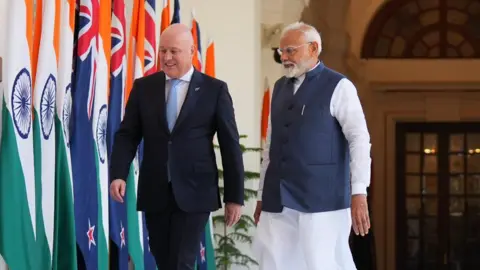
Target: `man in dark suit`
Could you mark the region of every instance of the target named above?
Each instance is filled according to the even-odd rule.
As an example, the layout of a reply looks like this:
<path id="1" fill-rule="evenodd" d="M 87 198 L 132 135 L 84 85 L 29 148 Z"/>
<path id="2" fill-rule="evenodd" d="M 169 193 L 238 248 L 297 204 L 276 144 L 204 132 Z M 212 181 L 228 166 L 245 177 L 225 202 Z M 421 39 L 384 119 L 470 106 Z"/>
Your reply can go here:
<path id="1" fill-rule="evenodd" d="M 193 54 L 196 50 L 189 28 L 182 24 L 174 24 L 162 33 L 159 52 L 163 71 L 135 80 L 121 125 L 115 136 L 111 161 L 111 179 L 110 194 L 116 200 L 122 203 L 129 169 L 142 137 L 144 141 L 144 150 L 138 183 L 137 210 L 145 212 L 150 248 L 159 269 L 178 270 L 193 269 L 202 233 L 211 212 L 221 207 L 218 183 L 218 174 L 212 136 L 217 133 L 223 163 L 225 192 L 224 196 L 226 220 L 227 225 L 231 226 L 239 220 L 244 199 L 244 167 L 232 101 L 225 82 L 205 75 L 193 68 L 192 63 Z"/>

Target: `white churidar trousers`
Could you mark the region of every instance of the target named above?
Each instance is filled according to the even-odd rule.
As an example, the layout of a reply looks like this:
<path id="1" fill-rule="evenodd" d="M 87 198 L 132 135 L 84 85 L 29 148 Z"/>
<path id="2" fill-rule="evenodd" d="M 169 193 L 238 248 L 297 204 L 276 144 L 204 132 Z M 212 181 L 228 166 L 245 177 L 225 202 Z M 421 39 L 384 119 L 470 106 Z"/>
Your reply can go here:
<path id="1" fill-rule="evenodd" d="M 304 213 L 284 207 L 283 213 L 276 213 L 262 212 L 257 226 L 252 249 L 261 270 L 356 270 L 349 245 L 349 238 L 352 224 L 350 208 L 330 212 L 312 213 Z"/>

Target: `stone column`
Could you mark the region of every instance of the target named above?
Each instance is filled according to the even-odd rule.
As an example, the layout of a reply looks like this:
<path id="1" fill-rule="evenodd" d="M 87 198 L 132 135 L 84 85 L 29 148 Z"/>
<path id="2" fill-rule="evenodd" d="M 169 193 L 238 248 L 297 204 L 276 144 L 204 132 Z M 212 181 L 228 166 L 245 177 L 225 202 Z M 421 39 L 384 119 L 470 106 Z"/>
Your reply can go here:
<path id="1" fill-rule="evenodd" d="M 350 0 L 310 0 L 309 5 L 305 7 L 302 13 L 301 20 L 316 27 L 321 34 L 322 38 L 322 53 L 320 57 L 326 65 L 342 73 L 346 73 L 347 71 L 346 59 L 349 49 L 349 38 L 346 26 L 348 11 Z"/>

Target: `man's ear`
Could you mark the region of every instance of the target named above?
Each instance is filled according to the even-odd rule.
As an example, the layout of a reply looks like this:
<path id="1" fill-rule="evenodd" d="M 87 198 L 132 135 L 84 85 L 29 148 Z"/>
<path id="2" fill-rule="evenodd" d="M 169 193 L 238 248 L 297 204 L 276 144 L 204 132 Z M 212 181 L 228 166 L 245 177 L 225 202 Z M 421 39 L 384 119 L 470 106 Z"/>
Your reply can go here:
<path id="1" fill-rule="evenodd" d="M 197 49 L 195 45 L 193 44 L 191 47 L 191 55 L 195 55 L 194 54 Z"/>
<path id="2" fill-rule="evenodd" d="M 316 42 L 311 42 L 310 48 L 309 49 L 311 53 L 317 55 L 319 48 L 318 43 Z"/>

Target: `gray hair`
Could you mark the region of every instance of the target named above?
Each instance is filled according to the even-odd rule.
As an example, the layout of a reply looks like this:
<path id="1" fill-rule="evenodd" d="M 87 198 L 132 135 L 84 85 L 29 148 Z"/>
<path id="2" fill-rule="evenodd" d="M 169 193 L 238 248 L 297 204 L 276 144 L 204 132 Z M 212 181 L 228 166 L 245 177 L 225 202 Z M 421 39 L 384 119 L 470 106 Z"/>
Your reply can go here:
<path id="1" fill-rule="evenodd" d="M 313 26 L 302 22 L 295 22 L 285 27 L 282 32 L 280 38 L 283 38 L 286 33 L 292 31 L 301 31 L 304 35 L 308 43 L 309 42 L 316 42 L 318 45 L 318 54 L 319 56 L 322 50 L 322 42 L 320 34 Z"/>

